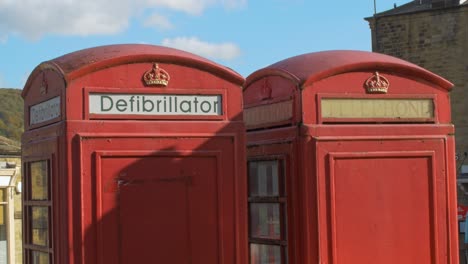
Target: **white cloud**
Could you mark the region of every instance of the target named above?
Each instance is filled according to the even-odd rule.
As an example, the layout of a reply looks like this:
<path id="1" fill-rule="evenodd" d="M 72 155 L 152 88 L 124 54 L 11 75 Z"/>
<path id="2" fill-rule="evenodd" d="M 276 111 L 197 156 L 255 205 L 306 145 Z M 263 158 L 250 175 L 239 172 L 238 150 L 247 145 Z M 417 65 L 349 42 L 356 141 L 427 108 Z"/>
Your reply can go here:
<path id="1" fill-rule="evenodd" d="M 191 15 L 200 15 L 209 7 L 220 4 L 228 8 L 236 8 L 244 5 L 247 0 L 0 0 L 0 40 L 4 40 L 7 35 L 16 33 L 31 39 L 37 39 L 46 34 L 69 35 L 76 35 L 80 36 L 114 34 L 124 31 L 128 26 L 131 18 L 142 14 L 142 10 L 151 9 L 156 10 L 161 9 L 185 13 Z M 155 17 L 154 15 L 144 21 L 155 26 L 166 28 L 172 25 L 168 19 L 160 15 Z"/>
<path id="2" fill-rule="evenodd" d="M 84 36 L 98 34 L 115 34 L 125 29 L 128 25 L 128 19 L 131 13 L 128 0 L 124 0 L 119 4 L 115 4 L 110 0 L 100 0 L 96 1 L 90 0 L 22 0 L 16 1 L 9 0 L 0 2 L 0 30 L 9 33 L 17 33 L 31 39 L 36 39 L 47 33 L 66 35 L 75 35 Z"/>
<path id="3" fill-rule="evenodd" d="M 174 28 L 174 26 L 168 19 L 168 18 L 158 14 L 154 13 L 154 14 L 147 18 L 144 22 L 144 26 L 150 27 L 154 27 L 158 29 L 165 29 L 165 30 Z"/>
<path id="4" fill-rule="evenodd" d="M 224 43 L 216 44 L 212 43 L 204 42 L 195 37 L 179 37 L 177 38 L 169 39 L 165 39 L 162 41 L 162 45 L 179 49 L 193 53 L 205 57 L 216 59 L 231 60 L 236 58 L 240 56 L 241 52 L 240 48 L 235 44 L 231 43 Z"/>
<path id="5" fill-rule="evenodd" d="M 208 7 L 215 4 L 219 0 L 142 0 L 147 2 L 147 5 L 159 7 L 163 7 L 174 10 L 183 12 L 189 14 L 195 15 L 199 15 Z M 238 0 L 233 0 L 236 1 Z"/>

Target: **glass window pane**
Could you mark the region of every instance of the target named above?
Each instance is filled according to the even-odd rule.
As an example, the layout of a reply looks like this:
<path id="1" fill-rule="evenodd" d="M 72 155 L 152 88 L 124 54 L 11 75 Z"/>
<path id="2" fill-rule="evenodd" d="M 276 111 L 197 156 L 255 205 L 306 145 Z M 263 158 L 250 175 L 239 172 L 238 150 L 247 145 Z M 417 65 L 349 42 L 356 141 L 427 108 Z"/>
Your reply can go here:
<path id="1" fill-rule="evenodd" d="M 31 207 L 32 213 L 32 228 L 31 226 L 32 234 L 32 243 L 36 245 L 43 246 L 48 246 L 49 240 L 48 236 L 49 232 L 49 226 L 48 219 L 49 221 L 48 212 L 48 207 L 36 207 Z"/>
<path id="2" fill-rule="evenodd" d="M 48 182 L 47 161 L 40 161 L 38 162 L 33 162 L 30 164 L 31 184 L 31 200 L 48 200 Z"/>
<path id="3" fill-rule="evenodd" d="M 279 185 L 279 177 L 278 173 L 279 171 L 278 164 L 278 160 L 272 160 L 270 161 L 261 161 L 249 162 L 249 182 L 250 196 L 265 196 L 269 197 L 274 196 L 280 196 Z"/>
<path id="4" fill-rule="evenodd" d="M 47 253 L 35 251 L 32 251 L 32 264 L 48 264 L 50 263 L 49 258 L 49 254 Z"/>
<path id="5" fill-rule="evenodd" d="M 250 236 L 256 238 L 281 239 L 281 234 L 280 209 L 280 205 L 276 203 L 250 203 Z"/>
<path id="6" fill-rule="evenodd" d="M 275 245 L 250 244 L 250 263 L 254 264 L 281 264 L 281 247 L 276 245 Z"/>

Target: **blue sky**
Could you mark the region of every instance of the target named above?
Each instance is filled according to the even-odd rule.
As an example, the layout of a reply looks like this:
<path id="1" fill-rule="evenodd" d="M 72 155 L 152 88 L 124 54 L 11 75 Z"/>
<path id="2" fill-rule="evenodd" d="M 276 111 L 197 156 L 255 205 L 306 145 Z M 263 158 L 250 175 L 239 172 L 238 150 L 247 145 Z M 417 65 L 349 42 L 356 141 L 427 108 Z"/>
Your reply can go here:
<path id="1" fill-rule="evenodd" d="M 338 49 L 371 50 L 371 37 L 369 24 L 362 18 L 372 16 L 374 11 L 374 0 L 338 1 L 295 0 L 0 0 L 0 88 L 22 88 L 30 72 L 40 63 L 77 50 L 102 45 L 125 43 L 141 43 L 168 46 L 195 53 L 231 68 L 245 77 L 256 70 L 289 57 L 310 52 Z M 384 0 L 376 0 L 378 13 L 393 8 L 394 4 L 401 5 L 410 1 Z"/>

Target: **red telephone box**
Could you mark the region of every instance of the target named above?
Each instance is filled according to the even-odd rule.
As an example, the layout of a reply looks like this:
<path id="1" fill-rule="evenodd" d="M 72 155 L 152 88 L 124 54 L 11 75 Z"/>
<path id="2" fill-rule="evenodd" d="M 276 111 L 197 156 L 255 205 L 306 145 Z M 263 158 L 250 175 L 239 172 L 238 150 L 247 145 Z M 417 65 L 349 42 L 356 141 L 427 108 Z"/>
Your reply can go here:
<path id="1" fill-rule="evenodd" d="M 388 56 L 369 52 L 347 51 L 328 51 L 302 55 L 284 60 L 257 71 L 247 77 L 244 92 L 244 119 L 247 129 L 247 145 L 249 193 L 249 263 L 338 263 L 343 264 L 356 263 L 403 264 L 426 263 L 458 263 L 454 143 L 454 129 L 450 119 L 449 94 L 452 84 L 430 72 L 410 63 Z"/>
<path id="2" fill-rule="evenodd" d="M 23 155 L 25 172 L 24 213 L 24 263 L 85 264 L 175 263 L 224 264 L 242 264 L 247 262 L 247 246 L 245 162 L 245 130 L 242 114 L 242 90 L 243 78 L 232 70 L 192 54 L 168 48 L 146 45 L 112 45 L 77 51 L 41 64 L 31 74 L 24 89 L 26 131 L 23 138 Z"/>

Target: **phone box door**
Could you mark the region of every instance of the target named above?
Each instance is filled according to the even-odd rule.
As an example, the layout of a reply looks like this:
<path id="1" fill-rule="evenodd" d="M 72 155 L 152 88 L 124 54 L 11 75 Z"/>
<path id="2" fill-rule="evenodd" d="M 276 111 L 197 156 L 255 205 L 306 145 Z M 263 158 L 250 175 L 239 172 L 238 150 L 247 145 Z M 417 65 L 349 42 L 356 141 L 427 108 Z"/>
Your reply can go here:
<path id="1" fill-rule="evenodd" d="M 447 196 L 446 167 L 444 157 L 444 142 L 441 138 L 427 140 L 396 140 L 382 141 L 378 140 L 360 141 L 321 141 L 317 143 L 319 188 L 320 242 L 321 255 L 328 259 L 328 263 L 377 263 L 384 264 L 445 263 L 447 251 Z"/>
<path id="2" fill-rule="evenodd" d="M 233 241 L 234 231 L 234 178 L 236 171 L 234 163 L 234 146 L 231 139 L 212 139 L 204 145 L 200 145 L 201 139 L 166 139 L 144 144 L 134 139 L 114 139 L 114 146 L 118 146 L 120 150 L 91 151 L 98 145 L 103 145 L 101 140 L 88 140 L 83 148 L 85 152 L 89 144 L 91 162 L 95 163 L 95 180 L 96 199 L 98 263 L 103 264 L 118 263 L 122 264 L 143 263 L 206 264 L 231 263 L 235 262 Z M 187 143 L 184 151 L 181 142 Z M 191 149 L 194 145 L 200 147 Z"/>

